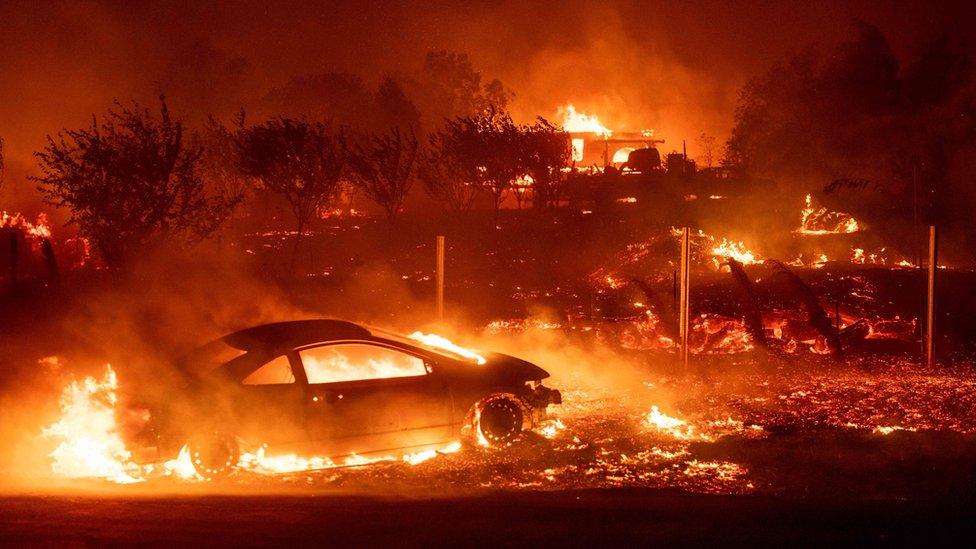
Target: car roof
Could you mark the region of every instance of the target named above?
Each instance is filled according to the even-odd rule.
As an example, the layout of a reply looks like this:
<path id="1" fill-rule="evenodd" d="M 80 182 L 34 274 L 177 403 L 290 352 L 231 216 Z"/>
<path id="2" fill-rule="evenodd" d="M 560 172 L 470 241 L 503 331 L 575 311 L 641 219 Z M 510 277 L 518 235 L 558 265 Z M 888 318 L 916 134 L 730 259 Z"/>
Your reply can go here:
<path id="1" fill-rule="evenodd" d="M 314 319 L 271 323 L 244 329 L 225 336 L 220 340 L 228 345 L 242 351 L 265 350 L 296 346 L 334 340 L 359 339 L 366 339 L 372 336 L 371 332 L 364 327 L 351 322 L 332 319 Z"/>

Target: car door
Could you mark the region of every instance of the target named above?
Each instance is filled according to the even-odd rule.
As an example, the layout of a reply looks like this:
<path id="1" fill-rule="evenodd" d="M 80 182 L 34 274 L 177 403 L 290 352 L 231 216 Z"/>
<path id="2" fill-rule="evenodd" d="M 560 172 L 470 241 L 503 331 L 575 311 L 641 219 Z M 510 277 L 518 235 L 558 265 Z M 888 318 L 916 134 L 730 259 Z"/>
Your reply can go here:
<path id="1" fill-rule="evenodd" d="M 309 436 L 331 455 L 376 453 L 445 442 L 451 438 L 451 404 L 447 386 L 431 373 L 424 359 L 399 349 L 370 342 L 340 342 L 332 344 L 308 347 L 297 351 L 308 382 L 307 404 L 311 411 L 307 416 Z"/>
<path id="2" fill-rule="evenodd" d="M 254 444 L 265 444 L 280 448 L 299 448 L 306 444 L 308 439 L 304 411 L 305 389 L 304 380 L 295 377 L 297 357 L 282 354 L 263 362 L 241 379 L 238 391 L 232 394 L 214 396 L 214 398 L 227 398 L 231 407 L 235 410 L 236 425 L 232 428 L 235 434 Z"/>

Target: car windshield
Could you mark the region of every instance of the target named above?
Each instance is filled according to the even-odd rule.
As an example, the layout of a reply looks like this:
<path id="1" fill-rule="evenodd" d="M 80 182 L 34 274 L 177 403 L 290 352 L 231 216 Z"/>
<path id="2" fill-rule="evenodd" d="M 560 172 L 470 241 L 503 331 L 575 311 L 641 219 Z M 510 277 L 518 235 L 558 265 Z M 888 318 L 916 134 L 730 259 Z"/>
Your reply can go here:
<path id="1" fill-rule="evenodd" d="M 452 359 L 482 364 L 486 362 L 485 358 L 473 351 L 457 345 L 445 338 L 432 334 L 426 334 L 419 332 L 415 332 L 408 336 L 381 329 L 369 327 L 370 332 L 374 335 L 394 342 L 422 348 L 429 351 Z"/>

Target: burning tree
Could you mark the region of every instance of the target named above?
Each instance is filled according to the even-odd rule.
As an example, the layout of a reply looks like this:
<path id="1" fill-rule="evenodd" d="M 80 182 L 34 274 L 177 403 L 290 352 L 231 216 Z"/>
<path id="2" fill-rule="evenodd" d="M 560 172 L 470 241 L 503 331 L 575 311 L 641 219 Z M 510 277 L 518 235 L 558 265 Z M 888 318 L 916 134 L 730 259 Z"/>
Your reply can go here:
<path id="1" fill-rule="evenodd" d="M 572 154 L 569 137 L 562 129 L 540 116 L 534 124 L 521 128 L 522 147 L 522 165 L 526 173 L 532 178 L 533 198 L 536 209 L 555 206 L 560 198 L 563 177 L 561 170 L 570 164 Z"/>
<path id="2" fill-rule="evenodd" d="M 296 237 L 292 257 L 292 267 L 302 235 L 313 216 L 336 195 L 340 188 L 339 182 L 345 165 L 342 136 L 331 132 L 323 123 L 300 119 L 279 118 L 242 130 L 238 143 L 240 168 L 243 173 L 257 178 L 266 189 L 281 196 L 289 205 L 296 220 Z"/>
<path id="3" fill-rule="evenodd" d="M 405 198 L 413 184 L 416 174 L 419 144 L 412 131 L 406 134 L 394 127 L 388 134 L 372 136 L 367 145 L 352 146 L 348 152 L 348 162 L 352 179 L 355 185 L 384 209 L 391 224 L 402 207 Z"/>
<path id="4" fill-rule="evenodd" d="M 65 129 L 54 138 L 49 135 L 47 147 L 35 154 L 43 175 L 30 178 L 38 183 L 47 203 L 72 210 L 69 222 L 78 224 L 81 233 L 92 241 L 108 264 L 118 266 L 135 251 L 160 238 L 179 236 L 191 240 L 204 238 L 216 229 L 229 215 L 240 199 L 239 195 L 223 193 L 208 193 L 200 172 L 201 147 L 188 143 L 182 123 L 171 116 L 163 96 L 158 117 L 136 103 L 129 109 L 116 102 L 117 110 L 111 110 L 101 123 L 93 116 L 91 127 L 74 130 Z"/>

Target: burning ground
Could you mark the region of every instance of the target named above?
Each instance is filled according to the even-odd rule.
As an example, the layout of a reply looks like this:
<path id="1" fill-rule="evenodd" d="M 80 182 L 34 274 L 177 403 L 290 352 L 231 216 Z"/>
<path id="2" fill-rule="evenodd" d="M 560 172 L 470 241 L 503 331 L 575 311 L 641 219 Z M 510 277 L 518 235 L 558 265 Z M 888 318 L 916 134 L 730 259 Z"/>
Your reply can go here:
<path id="1" fill-rule="evenodd" d="M 331 251 L 311 260 L 308 277 L 299 285 L 255 274 L 247 265 L 267 266 L 285 241 L 272 232 L 256 233 L 221 252 L 222 264 L 174 262 L 162 251 L 127 278 L 113 278 L 98 269 L 63 272 L 73 290 L 39 288 L 20 302 L 11 302 L 4 339 L 4 434 L 11 442 L 2 455 L 4 485 L 9 492 L 166 498 L 224 494 L 246 497 L 354 495 L 362 497 L 436 495 L 465 506 L 484 498 L 533 498 L 541 492 L 590 502 L 592 490 L 624 494 L 646 489 L 675 503 L 683 497 L 734 497 L 738 509 L 752 509 L 767 496 L 779 501 L 883 502 L 944 500 L 972 492 L 976 457 L 976 418 L 967 320 L 948 301 L 944 326 L 954 363 L 927 370 L 918 366 L 916 337 L 921 270 L 896 264 L 905 256 L 890 247 L 887 262 L 858 261 L 854 252 L 871 230 L 806 235 L 799 231 L 805 201 L 800 196 L 785 228 L 793 240 L 782 250 L 761 239 L 733 237 L 709 227 L 693 237 L 693 357 L 690 371 L 676 365 L 672 333 L 661 319 L 668 317 L 677 240 L 670 228 L 636 224 L 623 204 L 614 222 L 578 214 L 549 220 L 543 233 L 534 222 L 504 217 L 487 237 L 449 233 L 448 323 L 430 323 L 431 247 L 426 232 L 403 230 L 412 245 L 371 255 L 359 252 L 385 228 L 368 219 L 340 217 L 310 237 L 312 251 L 327 242 Z M 239 471 L 217 482 L 200 479 L 182 454 L 148 468 L 137 463 L 138 445 L 129 439 L 127 406 L 140 391 L 173 391 L 165 356 L 242 326 L 279 319 L 340 316 L 409 332 L 437 333 L 474 352 L 496 350 L 531 360 L 553 373 L 545 383 L 562 391 L 564 402 L 518 444 L 499 452 L 465 443 L 421 454 L 328 460 L 323 456 L 274 455 L 257 450 L 246 456 Z M 809 323 L 809 311 L 766 261 L 778 255 L 815 296 L 834 328 L 865 327 L 850 331 L 841 354 L 831 353 L 823 335 Z M 725 264 L 736 258 L 752 287 L 766 345 L 760 345 L 747 325 L 741 284 Z M 942 287 L 957 294 L 973 280 L 964 269 L 946 268 Z M 547 239 L 518 239 L 535 229 Z M 557 242 L 579 242 L 573 250 Z"/>

